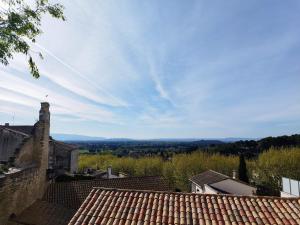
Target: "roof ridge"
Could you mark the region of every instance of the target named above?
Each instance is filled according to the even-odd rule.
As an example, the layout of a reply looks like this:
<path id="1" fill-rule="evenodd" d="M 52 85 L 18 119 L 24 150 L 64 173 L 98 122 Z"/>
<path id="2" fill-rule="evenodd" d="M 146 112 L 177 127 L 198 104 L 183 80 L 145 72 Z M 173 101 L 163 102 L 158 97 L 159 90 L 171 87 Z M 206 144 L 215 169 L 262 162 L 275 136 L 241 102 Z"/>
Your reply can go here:
<path id="1" fill-rule="evenodd" d="M 78 180 L 68 181 L 60 182 L 50 183 L 53 184 L 63 184 L 78 183 L 82 183 L 94 181 L 101 181 L 106 180 L 104 181 L 110 180 L 108 181 L 123 180 L 135 179 L 144 178 L 158 178 L 167 179 L 162 176 L 135 176 L 133 177 L 121 177 L 110 179 L 98 179 L 82 180 Z M 102 171 L 105 172 L 107 171 Z"/>
<path id="2" fill-rule="evenodd" d="M 31 135 L 25 133 L 17 130 L 11 129 L 9 127 L 1 126 L 0 128 L 2 128 L 11 132 L 23 135 L 23 136 L 30 137 Z"/>
<path id="3" fill-rule="evenodd" d="M 198 196 L 217 197 L 231 197 L 242 198 L 261 199 L 272 199 L 277 200 L 275 199 L 287 201 L 288 200 L 297 200 L 299 203 L 300 205 L 300 197 L 294 197 L 284 198 L 276 196 L 251 196 L 243 195 L 223 194 L 202 194 L 198 193 L 180 192 L 165 191 L 145 190 L 125 189 L 115 188 L 97 187 L 93 187 L 91 192 L 95 189 L 102 190 L 113 191 L 117 191 L 124 192 L 129 191 L 139 193 L 152 193 L 171 194 L 183 195 L 194 196 Z"/>
<path id="4" fill-rule="evenodd" d="M 226 175 L 226 174 L 221 173 L 211 169 L 207 170 L 210 171 L 222 176 L 230 178 L 232 177 Z"/>

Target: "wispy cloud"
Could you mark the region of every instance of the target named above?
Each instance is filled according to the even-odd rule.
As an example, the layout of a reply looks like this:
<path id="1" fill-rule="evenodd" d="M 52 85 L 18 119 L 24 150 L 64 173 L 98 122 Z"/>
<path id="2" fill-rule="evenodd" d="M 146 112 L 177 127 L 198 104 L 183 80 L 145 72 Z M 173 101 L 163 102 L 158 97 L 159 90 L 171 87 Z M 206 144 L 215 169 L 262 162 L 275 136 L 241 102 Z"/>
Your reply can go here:
<path id="1" fill-rule="evenodd" d="M 298 62 L 300 57 L 299 26 L 299 4 L 290 2 L 271 5 L 259 2 L 166 1 L 139 2 L 102 1 L 95 3 L 90 0 L 84 1 L 64 1 L 68 20 L 63 23 L 46 18 L 43 22 L 44 33 L 33 47 L 43 53 L 46 59 L 38 62 L 42 77 L 38 80 L 31 79 L 22 57 L 16 56 L 10 67 L 1 67 L 0 76 L 0 113 L 10 115 L 13 109 L 18 113 L 27 108 L 31 108 L 32 112 L 38 108 L 39 101 L 50 100 L 55 131 L 107 136 L 150 138 L 155 137 L 205 137 L 246 136 L 257 137 L 292 133 L 300 129 L 298 121 L 300 116 L 299 101 L 300 66 Z"/>
<path id="2" fill-rule="evenodd" d="M 44 52 L 49 56 L 53 57 L 55 60 L 64 66 L 71 71 L 73 76 L 75 75 L 82 79 L 89 86 L 105 94 L 109 98 L 110 102 L 101 101 L 97 96 L 90 95 L 86 90 L 78 88 L 76 89 L 76 93 L 79 93 L 86 97 L 90 98 L 97 101 L 97 102 L 111 105 L 116 106 L 126 106 L 127 104 L 123 101 L 122 100 L 117 98 L 111 94 L 109 92 L 99 85 L 97 85 L 85 75 L 80 72 L 67 63 L 65 62 L 50 51 L 48 50 L 44 47 L 37 43 L 33 44 L 36 46 Z M 58 79 L 53 78 L 54 81 L 58 84 L 74 92 L 74 87 L 70 87 L 69 85 L 72 85 L 72 81 L 69 80 L 68 82 L 63 82 L 63 80 L 58 78 Z M 43 72 L 43 75 L 45 75 L 50 79 L 55 76 L 54 74 L 50 74 L 47 72 Z"/>

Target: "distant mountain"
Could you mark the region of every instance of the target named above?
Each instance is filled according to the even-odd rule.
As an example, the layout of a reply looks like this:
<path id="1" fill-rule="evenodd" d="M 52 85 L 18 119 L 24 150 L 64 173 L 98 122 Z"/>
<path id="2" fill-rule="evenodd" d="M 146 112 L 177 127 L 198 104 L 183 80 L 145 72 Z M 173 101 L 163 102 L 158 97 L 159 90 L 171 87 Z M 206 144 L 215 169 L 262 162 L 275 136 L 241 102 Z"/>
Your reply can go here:
<path id="1" fill-rule="evenodd" d="M 80 135 L 70 134 L 66 134 L 54 133 L 50 135 L 54 138 L 54 139 L 62 141 L 102 141 L 107 139 L 103 137 L 96 137 Z"/>
<path id="2" fill-rule="evenodd" d="M 147 139 L 142 139 L 136 140 L 138 139 L 122 138 L 111 138 L 97 137 L 81 135 L 71 134 L 67 134 L 53 133 L 52 136 L 54 139 L 62 141 L 97 141 L 118 142 L 139 141 L 165 142 L 203 142 L 207 143 L 211 142 L 211 144 L 219 144 L 222 142 L 229 143 L 238 141 L 255 140 L 260 140 L 257 138 L 235 138 L 231 137 L 227 138 L 167 138 Z"/>
<path id="3" fill-rule="evenodd" d="M 233 142 L 242 141 L 252 140 L 256 141 L 261 139 L 259 138 L 238 138 L 231 137 L 227 138 L 222 138 L 216 139 L 221 141 L 224 142 L 229 143 Z"/>

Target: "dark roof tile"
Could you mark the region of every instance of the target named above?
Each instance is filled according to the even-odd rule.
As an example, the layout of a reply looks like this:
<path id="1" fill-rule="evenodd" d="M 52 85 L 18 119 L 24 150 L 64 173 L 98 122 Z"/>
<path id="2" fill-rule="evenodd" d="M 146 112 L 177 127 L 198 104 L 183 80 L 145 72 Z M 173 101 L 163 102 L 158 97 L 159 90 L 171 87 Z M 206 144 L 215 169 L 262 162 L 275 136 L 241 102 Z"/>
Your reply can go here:
<path id="1" fill-rule="evenodd" d="M 222 181 L 223 180 L 230 178 L 227 176 L 212 170 L 208 170 L 204 172 L 196 175 L 191 178 L 190 180 L 195 183 L 201 186 L 203 186 L 205 184 L 210 184 Z"/>
<path id="2" fill-rule="evenodd" d="M 34 126 L 25 125 L 15 126 L 3 126 L 1 125 L 2 128 L 4 128 L 19 132 L 20 132 L 27 135 L 32 135 L 34 128 Z"/>
<path id="3" fill-rule="evenodd" d="M 16 216 L 16 217 L 11 219 L 14 223 L 18 224 L 35 225 L 66 225 L 71 218 L 75 214 L 76 210 L 66 208 L 60 205 L 54 204 L 49 203 L 45 201 L 38 200 L 35 202 L 21 213 L 21 214 Z"/>
<path id="4" fill-rule="evenodd" d="M 43 200 L 53 203 L 60 204 L 64 206 L 69 208 L 78 209 L 84 200 L 88 195 L 94 186 L 95 187 L 115 188 L 124 189 L 149 190 L 162 191 L 170 191 L 171 189 L 166 179 L 156 176 L 147 176 L 143 177 L 131 177 L 121 178 L 107 179 L 91 180 L 87 180 L 68 182 L 59 182 L 50 184 L 43 198 Z"/>

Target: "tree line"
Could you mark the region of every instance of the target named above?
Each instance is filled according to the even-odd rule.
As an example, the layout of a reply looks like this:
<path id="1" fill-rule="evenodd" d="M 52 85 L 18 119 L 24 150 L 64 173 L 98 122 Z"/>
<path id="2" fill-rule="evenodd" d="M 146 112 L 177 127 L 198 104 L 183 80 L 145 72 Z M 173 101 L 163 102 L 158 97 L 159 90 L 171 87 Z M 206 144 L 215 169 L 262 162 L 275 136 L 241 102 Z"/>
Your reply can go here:
<path id="1" fill-rule="evenodd" d="M 190 191 L 189 180 L 192 176 L 210 169 L 214 170 L 232 177 L 233 170 L 238 171 L 241 179 L 258 187 L 258 194 L 265 195 L 278 195 L 281 188 L 281 178 L 283 176 L 295 179 L 300 179 L 300 147 L 282 148 L 278 149 L 273 147 L 262 153 L 256 159 L 246 159 L 240 156 L 234 155 L 223 155 L 219 153 L 211 153 L 200 151 L 196 151 L 189 154 L 183 153 L 174 155 L 167 160 L 159 156 L 143 157 L 138 158 L 128 157 L 118 157 L 112 154 L 80 155 L 79 166 L 81 170 L 88 167 L 105 170 L 108 166 L 112 166 L 114 172 L 123 172 L 131 176 L 149 176 L 156 175 L 166 177 L 174 188 L 181 191 Z"/>
<path id="2" fill-rule="evenodd" d="M 242 155 L 249 159 L 258 157 L 259 154 L 273 147 L 277 148 L 286 147 L 293 147 L 300 146 L 300 135 L 295 134 L 290 136 L 268 137 L 258 140 L 249 140 L 227 143 L 217 140 L 182 141 L 169 141 L 165 140 L 159 141 L 138 141 L 134 140 L 122 141 L 72 141 L 71 143 L 79 146 L 82 152 L 91 154 L 104 153 L 110 153 L 119 157 L 128 156 L 137 158 L 145 156 L 161 156 L 167 159 L 168 158 L 175 154 L 186 153 L 190 153 L 201 149 L 202 151 L 212 153 L 219 153 L 223 155 Z"/>

